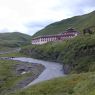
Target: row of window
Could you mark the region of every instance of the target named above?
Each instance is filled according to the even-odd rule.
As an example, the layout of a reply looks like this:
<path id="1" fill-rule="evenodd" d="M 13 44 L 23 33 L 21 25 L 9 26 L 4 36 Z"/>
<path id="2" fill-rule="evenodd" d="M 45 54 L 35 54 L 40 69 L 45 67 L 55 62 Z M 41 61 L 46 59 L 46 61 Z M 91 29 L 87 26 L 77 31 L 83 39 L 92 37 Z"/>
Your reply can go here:
<path id="1" fill-rule="evenodd" d="M 42 38 L 34 40 L 32 40 L 32 43 L 35 43 L 39 42 L 44 41 L 48 42 L 49 41 L 62 40 L 68 38 L 72 38 L 74 36 L 67 36 L 69 37 L 65 36 L 67 37 L 61 37 L 57 38 L 59 37 L 49 38 Z"/>
<path id="2" fill-rule="evenodd" d="M 44 41 L 52 41 L 57 40 L 61 40 L 65 38 L 70 38 L 74 36 L 67 36 L 69 37 L 65 37 L 53 38 L 44 38 L 33 40 L 33 42 L 37 42 Z"/>

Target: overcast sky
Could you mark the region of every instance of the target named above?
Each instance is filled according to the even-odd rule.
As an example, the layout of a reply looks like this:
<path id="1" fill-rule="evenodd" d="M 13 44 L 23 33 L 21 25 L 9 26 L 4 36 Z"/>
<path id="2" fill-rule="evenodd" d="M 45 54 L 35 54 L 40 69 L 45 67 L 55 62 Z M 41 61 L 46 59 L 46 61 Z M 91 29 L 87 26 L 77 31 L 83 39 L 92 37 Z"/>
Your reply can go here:
<path id="1" fill-rule="evenodd" d="M 91 12 L 91 11 L 95 10 L 95 0 L 0 0 L 0 32 L 12 32 L 17 31 L 28 34 L 32 35 L 39 30 L 43 28 L 49 24 L 54 22 L 57 21 L 68 18 L 73 16 L 80 15 Z"/>

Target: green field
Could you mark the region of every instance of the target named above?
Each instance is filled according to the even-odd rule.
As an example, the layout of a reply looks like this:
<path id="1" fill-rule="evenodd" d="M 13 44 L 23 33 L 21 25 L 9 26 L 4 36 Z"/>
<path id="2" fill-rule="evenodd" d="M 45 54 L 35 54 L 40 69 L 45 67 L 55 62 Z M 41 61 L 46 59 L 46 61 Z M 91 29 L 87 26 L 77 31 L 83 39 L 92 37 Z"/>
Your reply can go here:
<path id="1" fill-rule="evenodd" d="M 17 52 L 13 53 L 9 53 L 5 54 L 0 54 L 0 57 L 27 57 L 27 56 L 21 53 Z"/>

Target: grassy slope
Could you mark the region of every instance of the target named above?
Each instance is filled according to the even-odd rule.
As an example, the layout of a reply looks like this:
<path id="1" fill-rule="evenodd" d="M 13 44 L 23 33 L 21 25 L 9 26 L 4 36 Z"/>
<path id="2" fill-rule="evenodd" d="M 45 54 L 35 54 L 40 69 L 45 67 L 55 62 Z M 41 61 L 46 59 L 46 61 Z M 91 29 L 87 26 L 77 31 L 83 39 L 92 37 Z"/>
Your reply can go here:
<path id="1" fill-rule="evenodd" d="M 10 94 L 11 95 L 95 95 L 95 73 L 85 73 L 83 74 L 71 75 L 59 78 L 45 82 L 35 85 L 25 90 L 18 92 Z"/>
<path id="2" fill-rule="evenodd" d="M 87 28 L 87 27 L 95 25 L 95 11 L 94 11 L 90 13 L 85 15 L 79 16 L 77 16 L 70 18 L 57 22 L 54 23 L 49 25 L 43 29 L 34 34 L 33 37 L 42 35 L 57 34 L 62 32 L 68 28 L 72 27 L 79 31 L 81 31 L 85 28 Z"/>
<path id="3" fill-rule="evenodd" d="M 17 76 L 14 74 L 12 70 L 13 70 L 13 66 L 17 64 L 21 64 L 21 62 L 19 62 L 8 60 L 0 60 L 0 95 L 3 95 L 1 94 L 5 92 L 5 94 L 8 90 L 9 89 L 13 86 L 19 81 L 25 77 L 26 76 L 21 75 L 23 76 Z"/>
<path id="4" fill-rule="evenodd" d="M 5 47 L 18 47 L 24 45 L 30 44 L 31 36 L 17 32 L 13 32 L 15 33 L 0 33 L 0 50 L 5 50 Z"/>
<path id="5" fill-rule="evenodd" d="M 9 53 L 5 54 L 0 54 L 0 57 L 27 57 L 27 56 L 21 53 L 17 52 L 13 53 Z"/>

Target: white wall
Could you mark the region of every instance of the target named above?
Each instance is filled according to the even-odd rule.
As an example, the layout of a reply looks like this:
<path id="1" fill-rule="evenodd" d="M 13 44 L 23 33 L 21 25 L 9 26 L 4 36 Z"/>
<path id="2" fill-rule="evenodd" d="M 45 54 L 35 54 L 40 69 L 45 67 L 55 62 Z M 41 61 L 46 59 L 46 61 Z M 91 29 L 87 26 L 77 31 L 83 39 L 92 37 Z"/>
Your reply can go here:
<path id="1" fill-rule="evenodd" d="M 38 45 L 44 44 L 51 41 L 57 41 L 57 37 L 54 37 L 50 36 L 52 37 L 49 37 L 45 38 L 47 37 L 43 38 L 45 37 L 41 38 L 43 37 L 35 39 L 32 40 L 32 44 L 37 44 L 35 45 L 39 44 Z M 76 35 L 72 36 L 68 36 L 64 37 L 65 36 L 61 37 L 61 39 L 59 40 L 69 39 L 73 38 L 79 34 L 77 33 L 73 33 Z"/>

